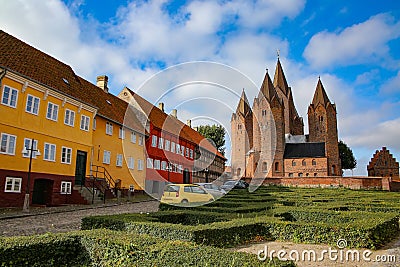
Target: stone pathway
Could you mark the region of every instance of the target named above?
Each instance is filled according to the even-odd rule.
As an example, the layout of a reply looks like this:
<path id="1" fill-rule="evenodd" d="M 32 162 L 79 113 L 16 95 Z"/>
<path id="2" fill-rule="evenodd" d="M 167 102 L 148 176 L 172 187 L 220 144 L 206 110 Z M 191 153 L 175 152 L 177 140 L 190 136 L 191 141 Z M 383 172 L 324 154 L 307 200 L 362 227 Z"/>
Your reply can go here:
<path id="1" fill-rule="evenodd" d="M 159 202 L 154 200 L 132 203 L 113 204 L 109 205 L 89 206 L 50 208 L 47 213 L 43 213 L 43 208 L 31 210 L 31 214 L 15 213 L 8 213 L 0 215 L 0 236 L 17 236 L 24 235 L 43 234 L 49 232 L 55 233 L 72 231 L 80 229 L 81 219 L 84 217 L 96 215 L 106 215 L 126 213 L 151 212 L 154 212 L 158 210 Z"/>

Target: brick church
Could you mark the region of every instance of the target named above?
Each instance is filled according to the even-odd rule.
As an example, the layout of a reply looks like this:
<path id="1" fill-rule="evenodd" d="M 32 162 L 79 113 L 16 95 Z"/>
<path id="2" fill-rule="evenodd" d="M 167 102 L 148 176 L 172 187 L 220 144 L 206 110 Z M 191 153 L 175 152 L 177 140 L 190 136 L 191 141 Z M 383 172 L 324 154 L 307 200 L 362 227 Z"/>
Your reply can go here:
<path id="1" fill-rule="evenodd" d="M 236 178 L 264 178 L 283 177 L 284 178 L 342 176 L 338 145 L 337 114 L 335 104 L 331 103 L 320 79 L 318 81 L 312 101 L 308 109 L 309 134 L 304 136 L 304 127 L 303 118 L 299 116 L 294 104 L 292 89 L 288 86 L 281 63 L 278 57 L 273 82 L 267 71 L 257 97 L 255 97 L 252 108 L 250 106 L 244 89 L 236 110 L 231 119 L 232 145 L 232 176 Z"/>

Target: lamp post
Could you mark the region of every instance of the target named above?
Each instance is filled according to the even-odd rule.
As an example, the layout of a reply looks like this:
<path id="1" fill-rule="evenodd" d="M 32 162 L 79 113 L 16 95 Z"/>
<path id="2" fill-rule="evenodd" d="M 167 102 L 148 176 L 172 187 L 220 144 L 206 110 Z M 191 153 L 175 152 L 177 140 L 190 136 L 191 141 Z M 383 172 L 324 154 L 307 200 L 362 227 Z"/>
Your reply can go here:
<path id="1" fill-rule="evenodd" d="M 208 177 L 208 173 L 209 171 L 207 167 L 204 171 L 205 171 L 206 181 L 207 184 L 209 181 Z"/>
<path id="2" fill-rule="evenodd" d="M 166 169 L 168 173 L 168 183 L 170 180 L 170 171 L 172 170 L 172 166 L 171 168 L 170 164 L 169 162 L 166 168 Z"/>
<path id="3" fill-rule="evenodd" d="M 30 182 L 31 170 L 32 162 L 33 152 L 36 152 L 36 156 L 40 156 L 41 155 L 39 150 L 38 149 L 34 149 L 34 144 L 35 140 L 33 139 L 31 139 L 31 146 L 30 148 L 26 148 L 25 145 L 22 153 L 25 154 L 29 152 L 29 166 L 27 180 L 26 191 L 25 195 L 23 208 L 23 212 L 29 212 L 30 198 Z"/>

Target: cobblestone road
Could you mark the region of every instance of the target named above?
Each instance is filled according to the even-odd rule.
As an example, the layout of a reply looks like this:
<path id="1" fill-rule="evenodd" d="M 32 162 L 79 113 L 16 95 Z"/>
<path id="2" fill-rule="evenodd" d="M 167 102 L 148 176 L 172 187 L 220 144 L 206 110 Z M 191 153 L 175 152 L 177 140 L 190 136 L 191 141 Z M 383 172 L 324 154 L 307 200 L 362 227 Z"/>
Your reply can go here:
<path id="1" fill-rule="evenodd" d="M 73 211 L 57 212 L 46 214 L 42 214 L 16 218 L 4 219 L 0 219 L 0 236 L 13 236 L 26 235 L 41 234 L 49 232 L 66 232 L 80 229 L 81 221 L 83 217 L 94 215 L 106 215 L 126 213 L 153 212 L 158 210 L 159 202 L 157 201 L 145 201 L 147 202 L 130 203 L 120 204 L 111 206 L 91 208 Z"/>

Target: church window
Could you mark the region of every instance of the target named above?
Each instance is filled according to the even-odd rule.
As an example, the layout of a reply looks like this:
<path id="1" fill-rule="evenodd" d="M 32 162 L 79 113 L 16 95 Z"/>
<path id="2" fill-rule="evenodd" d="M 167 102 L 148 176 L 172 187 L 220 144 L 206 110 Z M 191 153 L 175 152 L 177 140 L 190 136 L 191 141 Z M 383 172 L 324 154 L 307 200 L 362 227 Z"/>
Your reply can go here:
<path id="1" fill-rule="evenodd" d="M 314 173 L 314 177 L 315 177 L 319 174 L 316 173 Z"/>
<path id="2" fill-rule="evenodd" d="M 293 173 L 289 173 L 289 177 L 293 178 L 291 177 L 293 177 Z"/>
<path id="3" fill-rule="evenodd" d="M 336 166 L 334 165 L 332 165 L 332 174 L 333 176 L 336 172 Z"/>
<path id="4" fill-rule="evenodd" d="M 298 173 L 299 178 L 300 177 L 303 177 L 303 173 Z"/>
<path id="5" fill-rule="evenodd" d="M 279 162 L 275 162 L 275 171 L 279 171 Z"/>
<path id="6" fill-rule="evenodd" d="M 294 159 L 292 162 L 292 166 L 296 166 L 296 161 Z"/>
<path id="7" fill-rule="evenodd" d="M 309 173 L 306 173 L 306 177 L 310 176 L 309 175 Z"/>
<path id="8" fill-rule="evenodd" d="M 266 116 L 267 112 L 266 110 L 262 110 L 262 116 Z"/>
<path id="9" fill-rule="evenodd" d="M 238 168 L 237 171 L 237 176 L 240 176 L 241 170 L 241 168 Z"/>
<path id="10" fill-rule="evenodd" d="M 263 162 L 262 169 L 263 172 L 267 172 L 268 170 L 268 166 L 267 162 Z"/>
<path id="11" fill-rule="evenodd" d="M 302 166 L 306 166 L 306 161 L 304 159 L 302 162 Z"/>
<path id="12" fill-rule="evenodd" d="M 312 165 L 315 166 L 316 166 L 316 160 L 314 158 L 312 161 Z"/>

